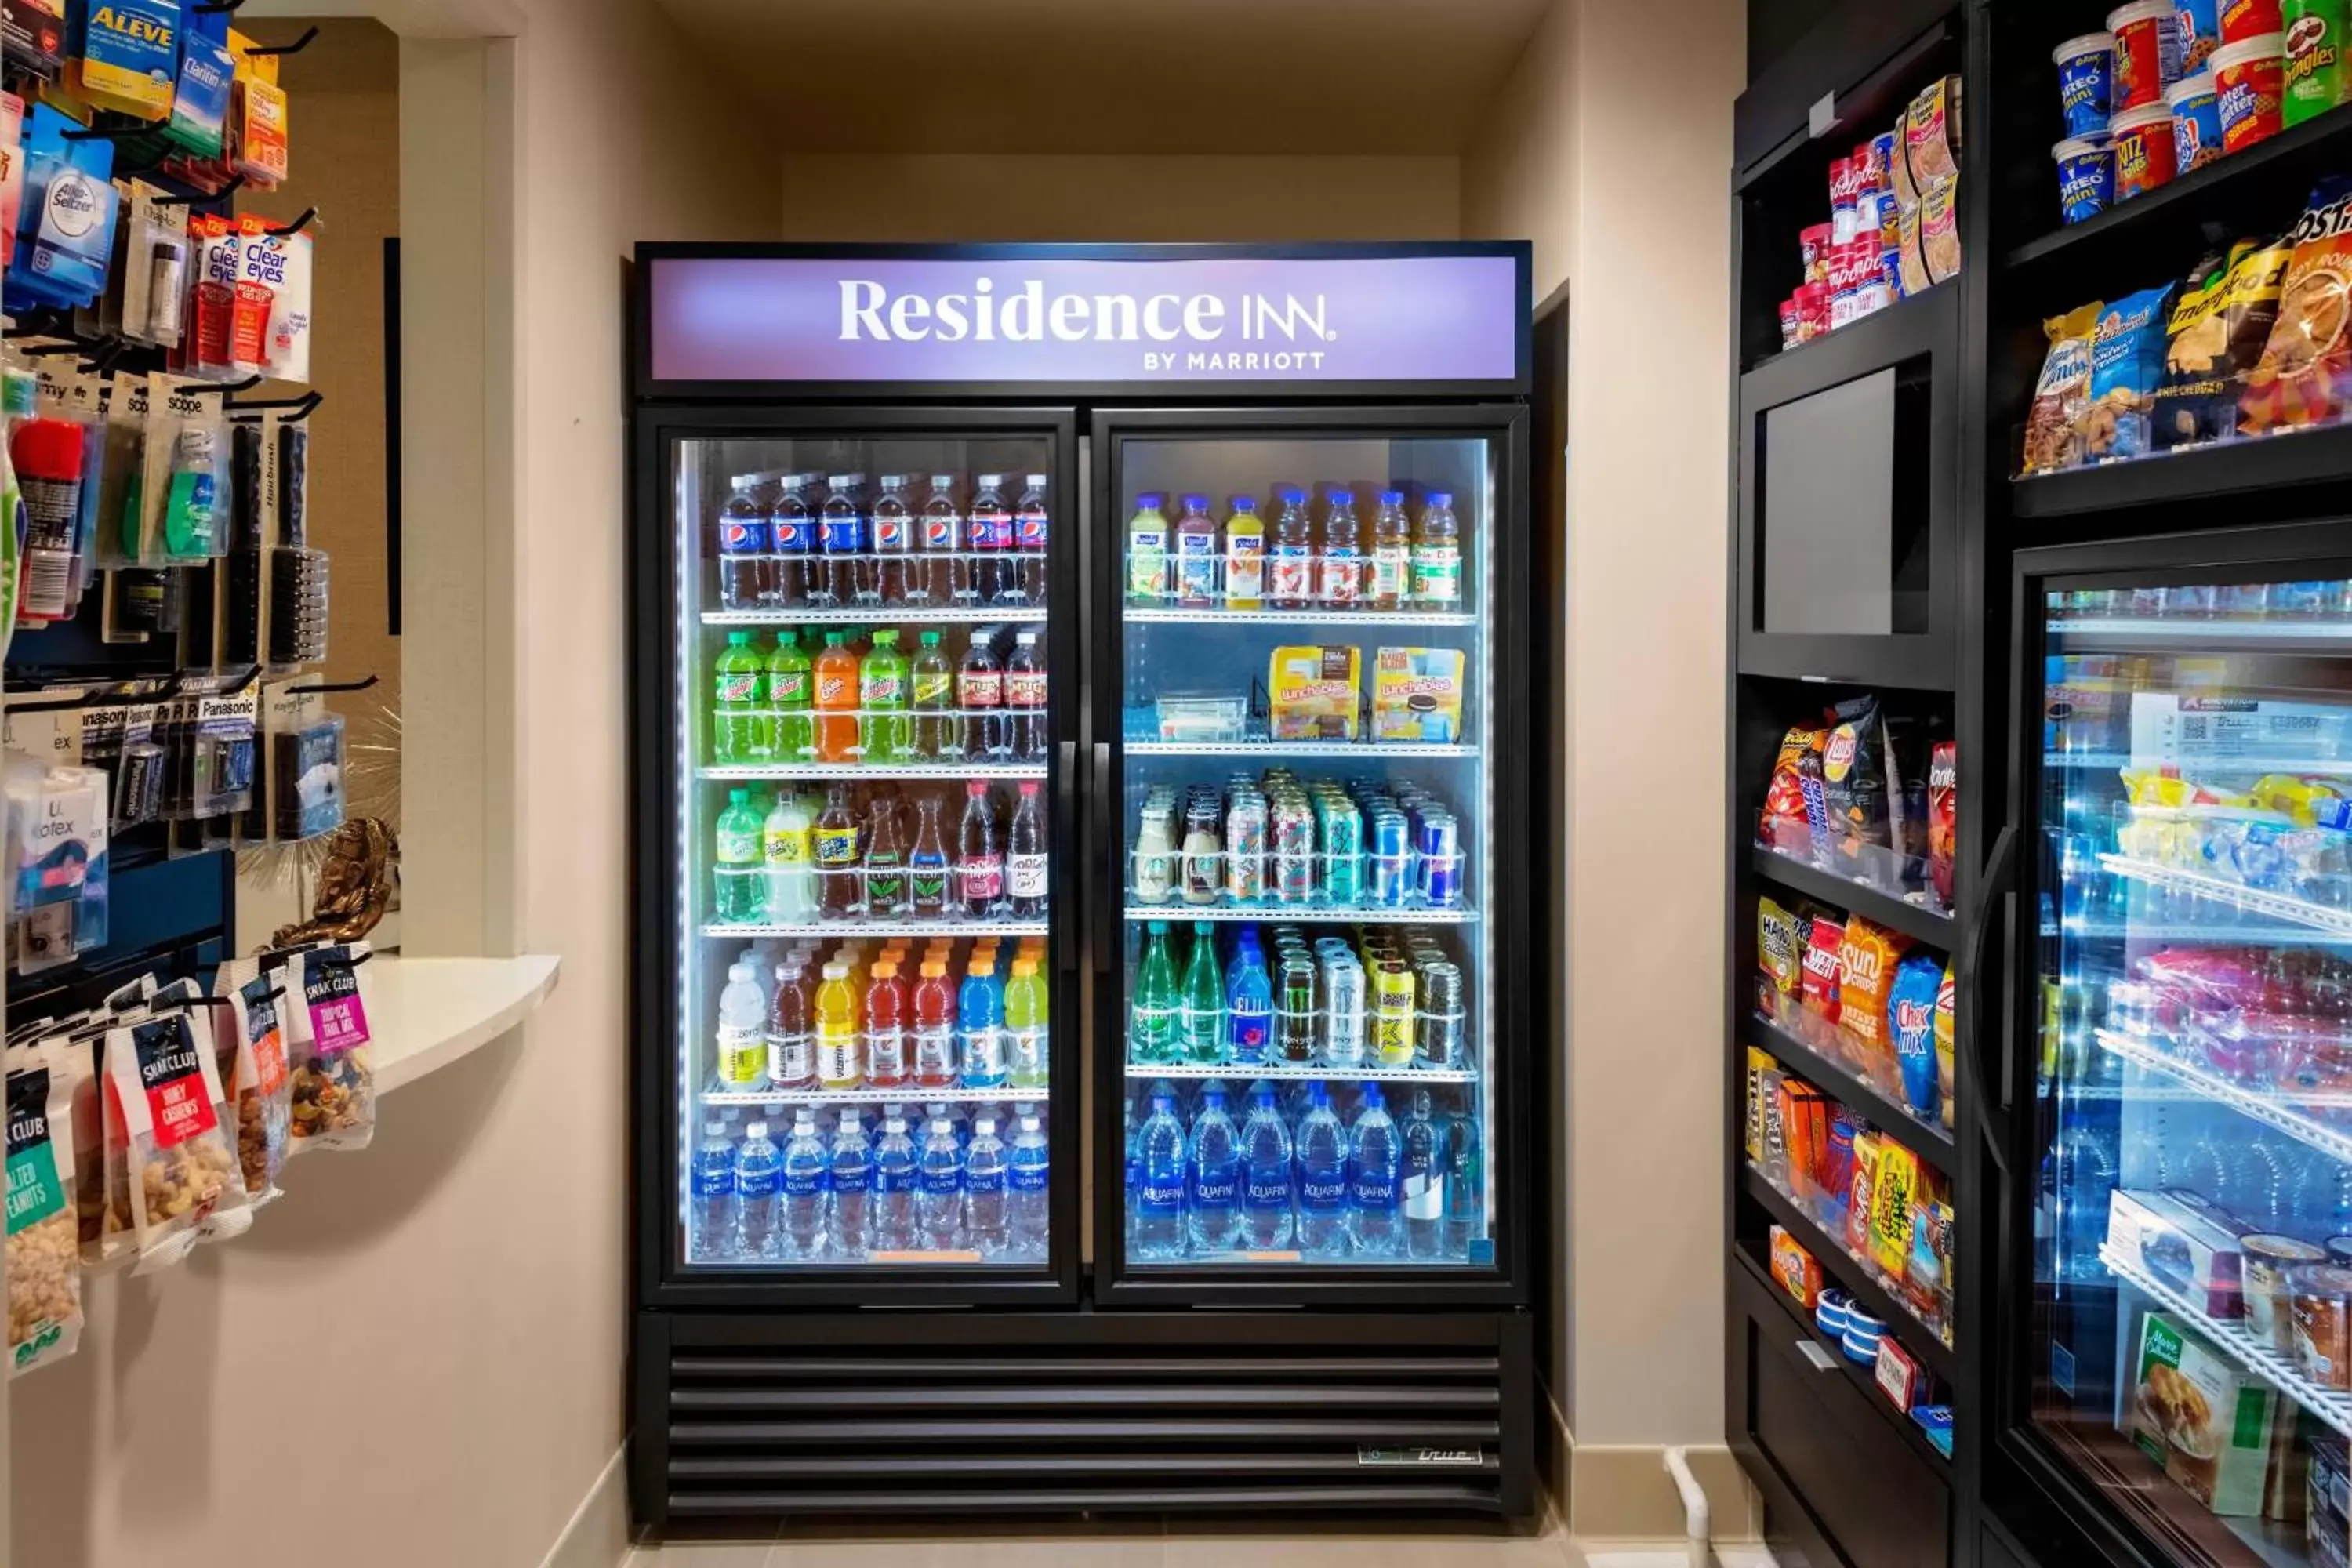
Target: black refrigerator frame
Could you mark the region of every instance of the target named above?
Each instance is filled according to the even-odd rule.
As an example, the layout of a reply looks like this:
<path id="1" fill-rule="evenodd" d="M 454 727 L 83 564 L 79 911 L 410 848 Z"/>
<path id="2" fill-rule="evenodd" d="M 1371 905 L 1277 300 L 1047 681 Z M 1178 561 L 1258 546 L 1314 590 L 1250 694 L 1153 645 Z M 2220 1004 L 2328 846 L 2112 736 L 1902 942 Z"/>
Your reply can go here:
<path id="1" fill-rule="evenodd" d="M 1485 1166 L 1496 1189 L 1496 1267 L 1475 1277 L 1417 1278 L 1423 1268 L 1291 1269 L 1262 1279 L 1116 1279 L 1099 1247 L 1120 1211 L 1117 1106 L 1125 1029 L 1103 1027 L 1108 985 L 1086 971 L 1116 951 L 1124 879 L 1114 875 L 1118 666 L 1094 661 L 1117 657 L 1120 521 L 1106 511 L 1105 432 L 1184 428 L 1244 436 L 1324 431 L 1478 435 L 1495 441 L 1497 560 L 1492 639 L 1498 723 L 1529 686 L 1528 518 L 1529 247 L 1524 243 L 1245 246 L 814 246 L 643 243 L 632 288 L 630 475 L 631 809 L 630 1154 L 629 1489 L 633 1517 L 660 1531 L 770 1530 L 778 1515 L 1244 1511 L 1530 1516 L 1538 1504 L 1538 1395 L 1529 1282 L 1537 1141 L 1530 977 L 1518 942 L 1530 896 L 1520 860 L 1496 856 L 1495 1019 L 1496 1141 Z M 667 852 L 677 796 L 670 710 L 677 688 L 669 454 L 676 437 L 1034 434 L 1055 437 L 1050 664 L 1054 676 L 1053 1249 L 1048 1272 L 1030 1281 L 940 1269 L 678 1269 L 674 1258 L 678 1074 L 671 930 L 677 871 Z M 648 264 L 663 258 L 1327 258 L 1506 256 L 1517 263 L 1517 375 L 1499 382 L 1187 384 L 664 383 L 651 378 Z M 1496 821 L 1534 809 L 1539 763 L 1494 749 Z M 949 1439 L 978 1420 L 1015 1446 L 992 1461 L 895 1450 Z M 696 1421 L 758 1414 L 756 1448 L 697 1448 Z M 1181 1383 L 1187 1366 L 1213 1366 L 1230 1416 Z M 864 1443 L 873 1450 L 847 1492 L 831 1447 Z M 792 1374 L 847 1382 L 795 1401 L 773 1380 Z M 1310 1442 L 1355 1446 L 1355 1459 L 1304 1454 Z M 1029 1463 L 1021 1443 L 1078 1448 Z M 1118 1430 L 1096 1452 L 1087 1436 L 1105 1420 Z M 1004 1478 L 986 1495 L 970 1489 L 982 1474 Z M 847 1383 L 877 1403 L 847 1406 Z M 1080 1238 L 1087 1186 L 1095 1224 Z"/>

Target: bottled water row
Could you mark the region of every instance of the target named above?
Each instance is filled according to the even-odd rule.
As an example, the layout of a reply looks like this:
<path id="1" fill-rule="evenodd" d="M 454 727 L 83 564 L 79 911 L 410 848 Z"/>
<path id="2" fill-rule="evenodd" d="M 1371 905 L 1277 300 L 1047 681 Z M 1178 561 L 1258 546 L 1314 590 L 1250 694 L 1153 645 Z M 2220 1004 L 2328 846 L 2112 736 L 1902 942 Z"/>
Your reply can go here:
<path id="1" fill-rule="evenodd" d="M 789 1127 L 754 1120 L 737 1136 L 729 1120 L 706 1121 L 688 1173 L 691 1258 L 698 1262 L 845 1262 L 912 1254 L 976 1254 L 983 1261 L 1043 1262 L 1051 1222 L 1049 1147 L 1043 1117 L 1034 1104 L 1019 1103 L 1008 1118 L 992 1105 L 964 1109 L 934 1102 L 917 1119 L 898 1104 L 827 1112 L 812 1106 L 794 1107 Z"/>
<path id="2" fill-rule="evenodd" d="M 1480 1139 L 1466 1100 L 1438 1116 L 1429 1089 L 1417 1089 L 1402 1120 L 1391 1114 L 1380 1083 L 1363 1082 L 1344 1121 L 1325 1081 L 1307 1079 L 1286 1109 L 1273 1082 L 1261 1080 L 1251 1088 L 1238 1123 L 1222 1081 L 1206 1081 L 1190 1109 L 1171 1084 L 1160 1079 L 1150 1091 L 1140 1123 L 1129 1107 L 1126 1185 L 1129 1255 L 1141 1261 L 1294 1251 L 1309 1259 L 1370 1258 L 1465 1261 L 1486 1232 Z"/>

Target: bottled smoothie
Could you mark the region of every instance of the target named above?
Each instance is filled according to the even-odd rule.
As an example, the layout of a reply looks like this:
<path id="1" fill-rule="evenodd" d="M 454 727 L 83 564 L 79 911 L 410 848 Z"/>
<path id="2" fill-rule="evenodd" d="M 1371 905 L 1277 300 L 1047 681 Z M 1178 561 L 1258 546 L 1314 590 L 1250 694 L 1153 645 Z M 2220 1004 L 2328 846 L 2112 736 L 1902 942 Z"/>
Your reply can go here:
<path id="1" fill-rule="evenodd" d="M 1237 496 L 1231 499 L 1229 517 L 1225 524 L 1223 603 L 1228 610 L 1255 611 L 1263 608 L 1265 569 L 1265 530 L 1253 497 Z"/>
<path id="2" fill-rule="evenodd" d="M 1403 492 L 1391 489 L 1380 492 L 1372 530 L 1370 572 L 1365 597 L 1369 608 L 1392 611 L 1402 608 L 1410 585 L 1411 524 L 1403 506 Z"/>
<path id="3" fill-rule="evenodd" d="M 1195 493 L 1181 497 L 1181 510 L 1174 531 L 1174 571 L 1176 603 L 1179 607 L 1200 609 L 1214 607 L 1219 598 L 1219 543 L 1217 525 L 1208 513 L 1208 497 Z"/>
<path id="4" fill-rule="evenodd" d="M 1316 591 L 1315 555 L 1312 521 L 1307 508 L 1306 492 L 1297 486 L 1284 486 L 1276 494 L 1280 508 L 1276 520 L 1274 542 L 1269 558 L 1267 603 L 1275 609 L 1301 611 L 1308 606 Z"/>
<path id="5" fill-rule="evenodd" d="M 1128 526 L 1128 596 L 1130 602 L 1147 606 L 1160 604 L 1167 590 L 1170 538 L 1167 523 L 1161 510 L 1165 498 L 1161 492 L 1147 491 L 1137 496 L 1137 510 Z"/>
<path id="6" fill-rule="evenodd" d="M 1360 599 L 1364 563 L 1361 552 L 1360 522 L 1355 511 L 1352 491 L 1333 489 L 1328 495 L 1318 578 L 1318 598 L 1325 608 L 1349 610 L 1356 608 Z"/>

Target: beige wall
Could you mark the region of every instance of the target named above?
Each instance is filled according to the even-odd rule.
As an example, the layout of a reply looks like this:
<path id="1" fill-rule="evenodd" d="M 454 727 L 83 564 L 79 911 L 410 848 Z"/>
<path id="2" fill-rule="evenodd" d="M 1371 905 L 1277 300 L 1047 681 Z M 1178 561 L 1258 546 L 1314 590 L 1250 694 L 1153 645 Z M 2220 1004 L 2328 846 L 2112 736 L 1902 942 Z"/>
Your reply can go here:
<path id="1" fill-rule="evenodd" d="M 1538 453 L 1538 461 L 1568 463 L 1570 707 L 1566 1095 L 1558 1125 L 1569 1159 L 1559 1397 L 1579 1448 L 1720 1441 L 1722 1430 L 1722 800 L 1726 589 L 1729 110 L 1744 81 L 1742 7 L 1734 0 L 1701 0 L 1675 15 L 1672 103 L 1659 100 L 1656 14 L 1608 0 L 1557 0 L 1465 163 L 1465 234 L 1533 238 L 1538 300 L 1564 280 L 1570 286 L 1570 453 Z"/>
<path id="2" fill-rule="evenodd" d="M 563 954 L 562 984 L 519 1040 L 482 1052 L 387 1100 L 375 1146 L 360 1156 L 317 1156 L 295 1167 L 293 1190 L 250 1234 L 157 1279 L 100 1281 L 80 1354 L 12 1388 L 13 1561 L 43 1568 L 110 1568 L 141 1561 L 288 1568 L 526 1568 L 538 1563 L 620 1444 L 625 1310 L 625 670 L 615 629 L 622 622 L 625 258 L 637 237 L 772 235 L 776 165 L 740 128 L 714 123 L 697 62 L 654 8 L 636 0 L 540 0 L 520 40 L 481 66 L 494 90 L 509 67 L 519 86 L 520 295 L 519 619 L 511 616 L 520 678 L 515 795 L 533 807 L 488 835 L 521 868 L 513 935 L 525 949 Z"/>
<path id="3" fill-rule="evenodd" d="M 991 154 L 787 155 L 783 161 L 784 238 L 812 241 L 1234 241 L 1451 238 L 1460 235 L 1459 163 L 1451 156 L 1205 156 Z"/>

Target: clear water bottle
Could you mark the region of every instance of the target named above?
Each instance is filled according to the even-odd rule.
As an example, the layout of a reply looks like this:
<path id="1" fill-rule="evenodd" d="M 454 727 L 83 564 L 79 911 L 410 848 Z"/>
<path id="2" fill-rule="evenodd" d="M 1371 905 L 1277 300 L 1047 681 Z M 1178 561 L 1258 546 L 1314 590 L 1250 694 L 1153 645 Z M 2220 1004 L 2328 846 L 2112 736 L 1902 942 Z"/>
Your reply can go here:
<path id="1" fill-rule="evenodd" d="M 781 1255 L 788 1258 L 810 1258 L 821 1255 L 824 1246 L 827 1207 L 825 1184 L 829 1158 L 815 1124 L 814 1110 L 804 1106 L 797 1110 L 791 1133 L 782 1152 Z"/>
<path id="2" fill-rule="evenodd" d="M 921 1153 L 918 1215 L 923 1244 L 933 1250 L 954 1250 L 961 1245 L 962 1224 L 963 1152 L 945 1104 L 929 1107 Z"/>
<path id="3" fill-rule="evenodd" d="M 1226 1094 L 1222 1085 L 1212 1083 L 1203 1089 L 1200 1108 L 1193 1121 L 1188 1150 L 1188 1229 L 1194 1255 L 1213 1255 L 1232 1250 L 1240 1228 L 1242 1158 L 1236 1130 L 1226 1108 Z"/>
<path id="4" fill-rule="evenodd" d="M 1123 1192 L 1124 1237 L 1129 1255 L 1133 1256 L 1137 1227 L 1138 1200 L 1139 1194 L 1139 1166 L 1137 1134 L 1134 1120 L 1134 1105 L 1131 1100 L 1124 1102 L 1122 1108 L 1122 1145 L 1124 1152 Z"/>
<path id="5" fill-rule="evenodd" d="M 857 1109 L 844 1108 L 834 1136 L 828 1168 L 828 1214 L 825 1242 L 835 1257 L 861 1258 L 866 1250 L 871 1222 L 876 1166 L 873 1145 Z"/>
<path id="6" fill-rule="evenodd" d="M 1034 1105 L 1016 1106 L 1019 1119 L 1008 1172 L 1007 1224 L 1013 1255 L 1024 1259 L 1042 1260 L 1046 1255 L 1050 1226 L 1050 1155 L 1048 1143 Z"/>
<path id="7" fill-rule="evenodd" d="M 1309 1081 L 1304 1111 L 1297 1119 L 1295 1140 L 1297 1178 L 1297 1240 L 1299 1251 L 1311 1258 L 1340 1257 L 1346 1253 L 1349 1166 L 1347 1136 L 1330 1105 L 1327 1084 L 1320 1080 Z"/>
<path id="8" fill-rule="evenodd" d="M 735 1166 L 740 1256 L 752 1260 L 774 1258 L 777 1248 L 778 1209 L 783 1163 L 782 1152 L 770 1138 L 767 1122 L 755 1121 L 747 1127 L 744 1141 L 737 1150 Z"/>
<path id="9" fill-rule="evenodd" d="M 737 1250 L 736 1224 L 735 1152 L 725 1121 L 714 1120 L 704 1122 L 701 1141 L 694 1152 L 690 1173 L 691 1200 L 689 1234 L 695 1258 L 714 1262 L 731 1258 Z"/>
<path id="10" fill-rule="evenodd" d="M 964 1155 L 965 1226 L 967 1245 L 988 1258 L 999 1258 L 1010 1249 L 1008 1151 L 998 1132 L 998 1117 L 990 1112 L 976 1119 L 971 1143 Z"/>
<path id="11" fill-rule="evenodd" d="M 920 1179 L 919 1157 L 901 1107 L 887 1106 L 880 1137 L 875 1145 L 871 1246 L 876 1252 L 908 1252 L 919 1247 L 918 1202 Z"/>
<path id="12" fill-rule="evenodd" d="M 1287 1249 L 1293 1235 L 1293 1152 L 1289 1130 L 1281 1113 L 1275 1089 L 1263 1080 L 1253 1088 L 1249 1110 L 1241 1131 L 1242 1188 L 1240 1246 L 1251 1251 L 1268 1252 Z"/>
<path id="13" fill-rule="evenodd" d="M 1360 1107 L 1353 1126 L 1348 1178 L 1348 1226 L 1354 1250 L 1359 1255 L 1376 1258 L 1395 1257 L 1401 1249 L 1400 1186 L 1402 1144 L 1397 1125 L 1386 1109 L 1380 1085 L 1369 1082 L 1363 1088 Z"/>
<path id="14" fill-rule="evenodd" d="M 1133 1256 L 1145 1259 L 1181 1258 L 1184 1250 L 1183 1201 L 1186 1172 L 1186 1141 L 1184 1129 L 1175 1111 L 1176 1098 L 1165 1081 L 1154 1085 L 1149 1115 L 1137 1132 Z"/>
<path id="15" fill-rule="evenodd" d="M 1431 1094 L 1425 1088 L 1416 1089 L 1408 1113 L 1399 1128 L 1402 1139 L 1402 1200 L 1406 1256 L 1420 1261 L 1443 1257 L 1445 1197 L 1449 1175 L 1444 1129 L 1433 1119 Z"/>
<path id="16" fill-rule="evenodd" d="M 1465 1109 L 1451 1117 L 1447 1131 L 1448 1176 L 1444 1203 L 1444 1256 L 1466 1260 L 1472 1242 L 1484 1234 L 1483 1170 L 1477 1122 Z"/>

